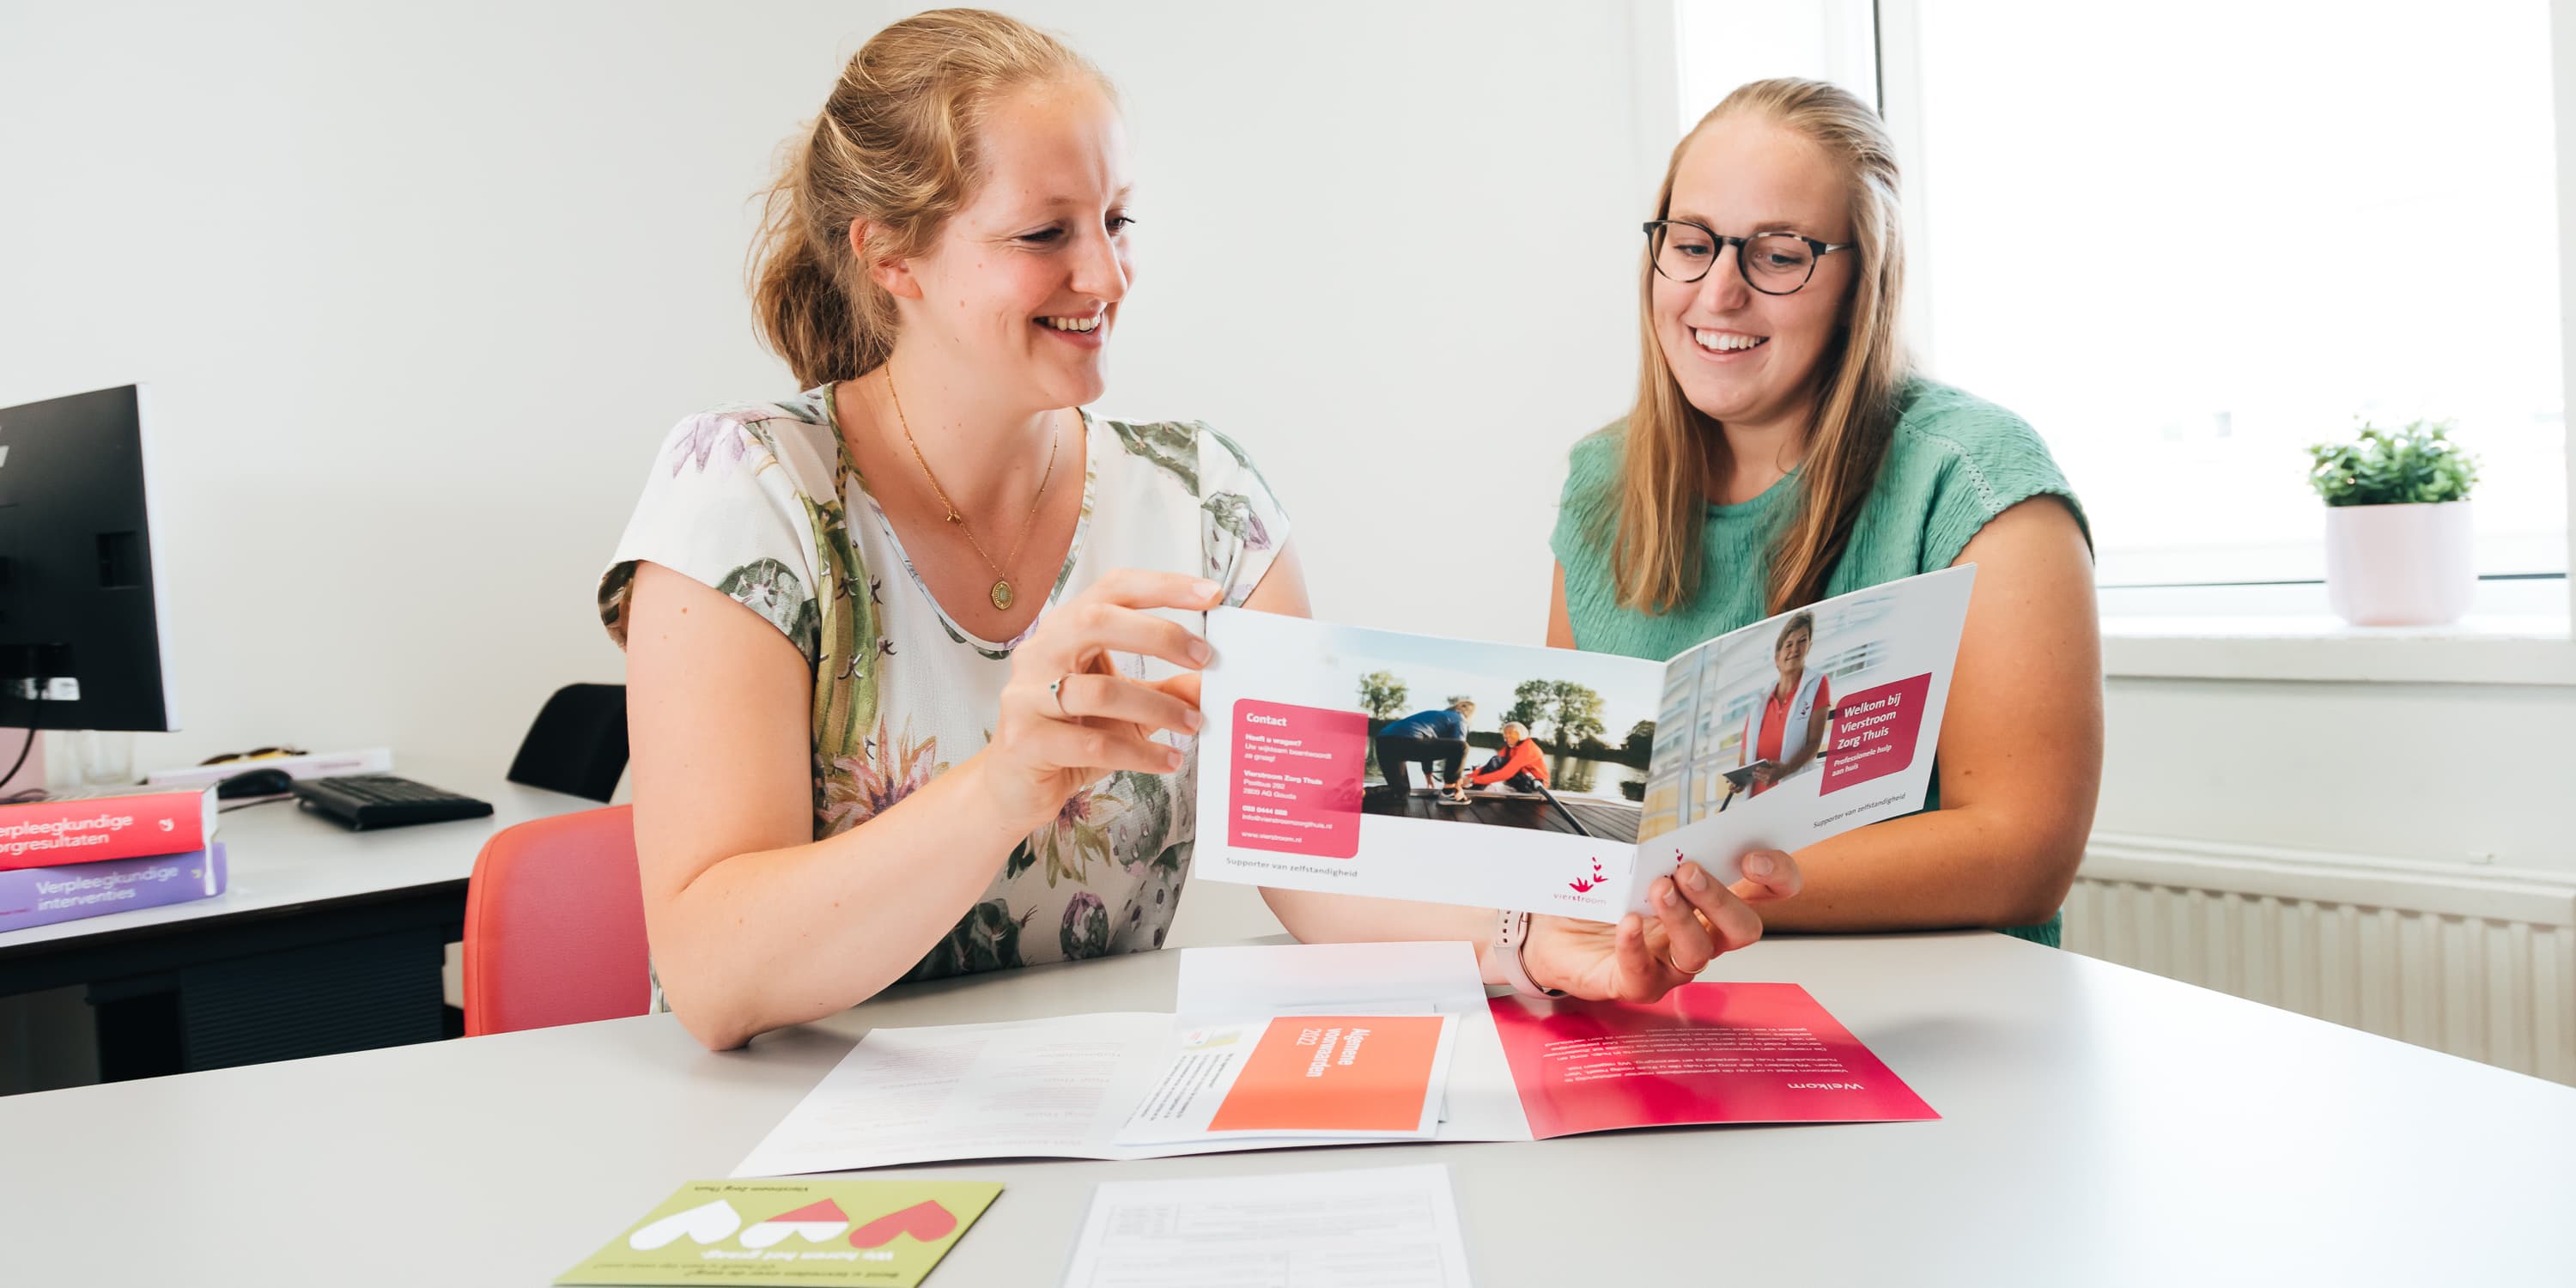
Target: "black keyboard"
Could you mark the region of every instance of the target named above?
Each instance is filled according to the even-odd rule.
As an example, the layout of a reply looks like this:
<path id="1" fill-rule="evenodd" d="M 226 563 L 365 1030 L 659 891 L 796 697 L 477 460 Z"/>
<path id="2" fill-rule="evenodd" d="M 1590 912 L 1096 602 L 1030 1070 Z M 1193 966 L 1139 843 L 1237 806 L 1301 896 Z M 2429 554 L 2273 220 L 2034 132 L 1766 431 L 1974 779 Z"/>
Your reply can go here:
<path id="1" fill-rule="evenodd" d="M 302 809 L 323 815 L 355 831 L 490 816 L 494 808 L 486 801 L 449 792 L 403 778 L 383 775 L 356 775 L 297 781 L 291 787 Z"/>

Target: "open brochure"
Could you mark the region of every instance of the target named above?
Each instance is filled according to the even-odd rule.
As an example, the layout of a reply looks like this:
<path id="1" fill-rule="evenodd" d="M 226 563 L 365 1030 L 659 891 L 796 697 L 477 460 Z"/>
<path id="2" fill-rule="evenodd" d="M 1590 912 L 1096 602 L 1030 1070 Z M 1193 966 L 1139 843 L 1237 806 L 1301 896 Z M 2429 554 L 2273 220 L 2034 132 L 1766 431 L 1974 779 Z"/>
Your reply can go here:
<path id="1" fill-rule="evenodd" d="M 1195 877 L 1287 888 L 1552 912 L 1604 921 L 1648 908 L 1648 887 L 1687 858 L 1731 883 L 1748 849 L 1791 849 L 1922 808 L 1975 569 L 1965 565 L 1848 593 L 1723 635 L 1663 663 L 1602 654 L 1385 632 L 1229 608 L 1208 615 L 1214 659 L 1203 676 Z"/>
<path id="2" fill-rule="evenodd" d="M 1443 943 L 1184 949 L 1174 1011 L 1071 1015 L 1016 1022 L 872 1030 L 732 1173 L 737 1177 L 797 1174 L 971 1158 L 1038 1157 L 1125 1159 L 1262 1148 L 1408 1139 L 1502 1139 L 1523 1128 L 1491 1022 L 1472 945 Z M 1273 1065 L 1260 1054 L 1266 1041 L 1282 1059 Z"/>
<path id="3" fill-rule="evenodd" d="M 1185 949 L 1175 1013 L 1113 1013 L 870 1032 L 737 1167 L 734 1177 L 786 1175 L 968 1159 L 1027 1157 L 1126 1159 L 1252 1149 L 1394 1141 L 1512 1141 L 1631 1127 L 1718 1123 L 1901 1121 L 1938 1116 L 1796 984 L 1690 984 L 1652 1005 L 1486 997 L 1472 944 L 1448 942 Z M 1198 1041 L 1230 1028 L 1233 1060 L 1212 1060 Z M 1266 1041 L 1284 1058 L 1265 1062 Z"/>

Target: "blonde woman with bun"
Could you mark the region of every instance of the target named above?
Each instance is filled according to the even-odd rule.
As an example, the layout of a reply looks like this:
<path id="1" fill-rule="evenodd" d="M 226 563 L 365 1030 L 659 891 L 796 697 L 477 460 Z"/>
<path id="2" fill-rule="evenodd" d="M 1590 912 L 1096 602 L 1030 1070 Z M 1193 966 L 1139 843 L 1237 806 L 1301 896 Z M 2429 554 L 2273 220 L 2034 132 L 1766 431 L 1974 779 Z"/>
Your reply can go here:
<path id="1" fill-rule="evenodd" d="M 893 983 L 1160 947 L 1181 897 L 1198 822 L 1192 813 L 1203 611 L 1222 603 L 1302 615 L 1308 606 L 1285 511 L 1241 446 L 1197 422 L 1123 422 L 1090 415 L 1135 277 L 1138 210 L 1115 91 L 1093 66 L 1048 34 L 989 11 L 939 9 L 885 27 L 850 60 L 777 180 L 755 266 L 755 316 L 803 392 L 689 415 L 664 440 L 599 592 L 602 621 L 628 652 L 634 812 L 648 933 L 661 1001 L 710 1049 L 841 1011 Z M 1495 960 L 1496 912 L 1266 891 L 1282 922 L 1301 939 L 1467 939 L 1485 955 L 1488 975 L 1591 996 L 1654 997 L 1761 930 L 1750 907 L 1707 881 L 1666 889 L 1667 912 L 1601 934 L 1537 925 Z"/>

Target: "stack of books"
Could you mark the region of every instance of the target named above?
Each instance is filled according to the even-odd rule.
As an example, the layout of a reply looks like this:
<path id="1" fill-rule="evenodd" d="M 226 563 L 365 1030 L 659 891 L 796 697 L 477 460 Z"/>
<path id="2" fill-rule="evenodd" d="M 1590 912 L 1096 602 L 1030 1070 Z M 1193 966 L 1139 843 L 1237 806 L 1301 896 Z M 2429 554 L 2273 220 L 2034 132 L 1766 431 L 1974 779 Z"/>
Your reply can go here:
<path id="1" fill-rule="evenodd" d="M 144 787 L 100 794 L 50 797 L 39 801 L 0 805 L 0 933 L 76 919 L 198 900 L 222 894 L 227 882 L 226 855 L 215 837 L 219 809 L 213 787 L 178 789 Z"/>

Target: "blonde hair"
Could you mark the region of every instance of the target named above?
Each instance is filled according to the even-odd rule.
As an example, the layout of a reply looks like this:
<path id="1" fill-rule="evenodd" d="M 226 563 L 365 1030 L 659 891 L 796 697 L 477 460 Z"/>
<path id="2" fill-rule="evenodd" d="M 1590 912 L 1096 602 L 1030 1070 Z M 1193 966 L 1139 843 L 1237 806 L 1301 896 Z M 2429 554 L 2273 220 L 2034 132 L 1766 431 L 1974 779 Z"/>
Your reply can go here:
<path id="1" fill-rule="evenodd" d="M 1471 699 L 1460 699 L 1450 704 L 1450 709 L 1466 716 L 1472 716 L 1477 709 L 1477 704 Z"/>
<path id="2" fill-rule="evenodd" d="M 1797 507 L 1776 540 L 1764 599 L 1766 615 L 1820 599 L 1884 458 L 1901 388 L 1912 372 L 1898 330 L 1904 270 L 1898 171 L 1891 140 L 1876 112 L 1839 86 L 1786 77 L 1743 84 L 1712 109 L 1674 149 L 1657 196 L 1654 218 L 1668 218 L 1678 164 L 1697 135 L 1713 122 L 1740 113 L 1773 122 L 1815 143 L 1843 170 L 1857 270 L 1837 342 L 1823 359 L 1822 390 L 1806 434 Z M 1616 526 L 1611 568 L 1622 607 L 1660 614 L 1692 599 L 1700 588 L 1706 479 L 1725 476 L 1730 463 L 1721 427 L 1687 401 L 1661 350 L 1652 312 L 1654 273 L 1650 252 L 1640 267 L 1641 364 L 1637 397 L 1622 438 L 1614 501 L 1602 517 Z"/>
<path id="3" fill-rule="evenodd" d="M 789 143 L 777 178 L 764 195 L 764 217 L 750 266 L 755 315 L 763 337 L 805 387 L 855 378 L 885 363 L 899 329 L 893 297 L 871 278 L 871 263 L 919 256 L 933 244 L 948 219 L 969 202 L 979 177 L 977 133 L 993 100 L 1028 84 L 1087 80 L 1114 101 L 1114 90 L 1098 70 L 1061 41 L 1017 19 L 979 9 L 940 9 L 914 15 L 880 30 L 851 58 L 802 143 Z M 865 259 L 852 251 L 850 226 L 861 219 L 871 224 Z"/>

